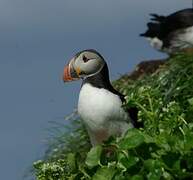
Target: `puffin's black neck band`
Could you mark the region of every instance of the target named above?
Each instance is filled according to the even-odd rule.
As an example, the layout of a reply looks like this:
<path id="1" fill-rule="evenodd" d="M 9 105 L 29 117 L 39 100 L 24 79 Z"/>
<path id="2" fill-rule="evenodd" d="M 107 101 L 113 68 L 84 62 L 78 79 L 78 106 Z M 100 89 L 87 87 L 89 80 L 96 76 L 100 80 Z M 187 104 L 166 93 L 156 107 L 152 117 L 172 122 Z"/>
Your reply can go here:
<path id="1" fill-rule="evenodd" d="M 110 91 L 111 92 L 119 96 L 123 103 L 124 99 L 124 95 L 123 95 L 113 88 L 109 79 L 109 72 L 106 62 L 105 64 L 101 71 L 95 75 L 90 77 L 85 78 L 83 81 L 83 85 L 87 83 L 91 84 L 94 87 L 99 88 L 103 88 Z"/>

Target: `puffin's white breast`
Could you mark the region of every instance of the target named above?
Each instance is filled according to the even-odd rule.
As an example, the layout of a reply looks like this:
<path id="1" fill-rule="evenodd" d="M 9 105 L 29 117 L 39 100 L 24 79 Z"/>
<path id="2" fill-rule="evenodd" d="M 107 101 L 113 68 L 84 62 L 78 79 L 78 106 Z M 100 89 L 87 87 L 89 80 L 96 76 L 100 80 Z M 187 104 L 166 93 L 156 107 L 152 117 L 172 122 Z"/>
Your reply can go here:
<path id="1" fill-rule="evenodd" d="M 122 105 L 120 98 L 116 95 L 105 89 L 101 88 L 97 88 L 87 83 L 83 85 L 80 92 L 78 106 L 78 112 L 84 122 L 87 126 L 92 131 L 103 129 L 111 129 L 110 135 L 111 134 L 116 133 L 116 131 L 120 130 L 121 132 L 128 128 L 128 126 L 125 127 L 125 123 L 128 123 L 129 119 L 127 113 L 123 110 Z"/>
<path id="2" fill-rule="evenodd" d="M 148 37 L 149 38 L 145 38 L 150 42 L 150 45 L 154 48 L 158 50 L 161 50 L 163 45 L 162 39 L 161 41 L 159 38 L 155 37 L 154 38 Z"/>

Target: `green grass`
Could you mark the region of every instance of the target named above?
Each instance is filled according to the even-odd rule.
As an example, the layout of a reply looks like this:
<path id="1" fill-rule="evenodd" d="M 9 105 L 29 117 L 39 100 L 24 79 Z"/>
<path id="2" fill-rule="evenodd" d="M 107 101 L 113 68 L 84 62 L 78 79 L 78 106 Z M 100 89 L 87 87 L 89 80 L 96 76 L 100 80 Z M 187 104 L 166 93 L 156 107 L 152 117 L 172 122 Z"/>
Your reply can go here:
<path id="1" fill-rule="evenodd" d="M 173 179 L 187 179 L 193 177 L 193 56 L 180 54 L 172 58 L 161 68 L 155 73 L 150 76 L 145 76 L 137 80 L 133 81 L 125 75 L 118 80 L 114 82 L 114 86 L 126 96 L 125 108 L 136 106 L 139 108 L 139 118 L 144 124 L 144 129 L 130 129 L 123 138 L 111 138 L 101 146 L 91 148 L 89 142 L 86 132 L 78 117 L 76 116 L 71 117 L 71 126 L 66 133 L 62 132 L 52 140 L 44 159 L 34 163 L 35 173 L 38 180 L 78 180 L 82 179 L 105 180 L 124 180 L 128 179 L 135 180 L 147 179 L 153 180 L 164 179 L 168 180 Z"/>

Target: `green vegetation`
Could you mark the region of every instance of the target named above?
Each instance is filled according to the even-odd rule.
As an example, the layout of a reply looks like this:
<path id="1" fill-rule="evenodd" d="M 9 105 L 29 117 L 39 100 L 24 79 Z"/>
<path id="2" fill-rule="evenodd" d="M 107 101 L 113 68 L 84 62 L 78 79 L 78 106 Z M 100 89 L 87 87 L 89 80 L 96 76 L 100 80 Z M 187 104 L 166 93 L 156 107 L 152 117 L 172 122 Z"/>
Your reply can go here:
<path id="1" fill-rule="evenodd" d="M 84 129 L 76 116 L 71 117 L 71 126 L 65 134 L 62 133 L 54 139 L 44 160 L 35 162 L 34 164 L 36 176 L 38 180 L 85 180 L 89 179 L 98 180 L 140 180 L 144 179 L 153 180 L 164 179 L 168 180 L 173 179 L 191 179 L 193 176 L 193 56 L 180 54 L 172 58 L 163 66 L 153 74 L 149 76 L 144 76 L 137 80 L 133 81 L 125 75 L 115 82 L 114 86 L 126 95 L 126 99 L 125 108 L 136 106 L 140 109 L 138 114 L 140 119 L 144 124 L 144 128 L 139 130 L 135 129 L 129 130 L 123 138 L 111 138 L 101 146 L 97 146 L 90 149 L 89 141 Z"/>

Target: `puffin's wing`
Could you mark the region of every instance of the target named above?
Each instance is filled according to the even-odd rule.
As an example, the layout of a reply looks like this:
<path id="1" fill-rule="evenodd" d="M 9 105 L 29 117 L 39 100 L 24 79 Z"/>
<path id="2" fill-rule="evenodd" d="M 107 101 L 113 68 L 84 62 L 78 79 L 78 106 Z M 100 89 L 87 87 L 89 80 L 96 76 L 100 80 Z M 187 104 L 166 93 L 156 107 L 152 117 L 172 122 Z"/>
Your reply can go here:
<path id="1" fill-rule="evenodd" d="M 138 111 L 139 111 L 137 107 L 131 107 L 127 109 L 128 116 L 130 119 L 130 121 L 133 126 L 133 127 L 138 128 L 142 128 L 144 127 L 143 123 L 138 121 Z M 117 93 L 117 94 L 120 98 L 123 104 L 125 101 L 125 96 L 122 94 L 118 92 Z"/>
<path id="2" fill-rule="evenodd" d="M 137 107 L 129 107 L 131 108 L 127 109 L 128 116 L 130 119 L 130 121 L 135 128 L 138 128 L 143 127 L 143 123 L 138 121 L 138 111 Z M 119 96 L 119 97 L 123 104 L 126 100 L 125 99 L 125 96 L 121 93 L 115 89 L 114 90 L 113 86 L 110 86 L 109 88 L 111 92 Z"/>
<path id="3" fill-rule="evenodd" d="M 155 14 L 149 14 L 152 16 L 151 21 L 152 22 L 147 23 L 147 26 L 148 28 L 146 32 L 139 35 L 141 36 L 155 38 L 153 37 L 157 37 L 161 39 L 165 38 L 168 34 L 179 29 L 182 29 L 193 26 L 193 9 L 183 9 L 185 10 L 178 11 L 168 16 L 162 16 Z"/>
<path id="4" fill-rule="evenodd" d="M 192 8 L 190 9 L 185 9 L 172 14 L 167 17 L 164 23 L 166 25 L 168 25 L 168 28 L 171 29 L 175 30 L 180 29 L 182 29 L 193 26 L 193 10 Z"/>
<path id="5" fill-rule="evenodd" d="M 144 127 L 143 123 L 138 121 L 138 111 L 139 111 L 136 107 L 132 107 L 127 110 L 129 116 L 131 120 L 132 125 L 136 128 L 143 128 Z"/>

